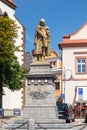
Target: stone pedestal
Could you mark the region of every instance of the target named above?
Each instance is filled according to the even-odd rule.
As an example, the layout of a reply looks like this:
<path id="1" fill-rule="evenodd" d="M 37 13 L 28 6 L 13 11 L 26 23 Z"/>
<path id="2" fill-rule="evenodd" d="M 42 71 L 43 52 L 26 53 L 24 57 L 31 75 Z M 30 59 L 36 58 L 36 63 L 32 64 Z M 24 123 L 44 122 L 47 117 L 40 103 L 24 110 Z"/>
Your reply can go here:
<path id="1" fill-rule="evenodd" d="M 31 64 L 31 68 L 29 73 L 30 74 L 26 75 L 27 79 L 27 93 L 26 102 L 24 108 L 24 118 L 27 119 L 31 118 L 34 119 L 56 119 L 57 117 L 57 111 L 56 104 L 55 93 L 54 80 L 56 79 L 55 75 L 51 73 L 51 67 L 49 63 L 47 62 L 35 62 Z"/>

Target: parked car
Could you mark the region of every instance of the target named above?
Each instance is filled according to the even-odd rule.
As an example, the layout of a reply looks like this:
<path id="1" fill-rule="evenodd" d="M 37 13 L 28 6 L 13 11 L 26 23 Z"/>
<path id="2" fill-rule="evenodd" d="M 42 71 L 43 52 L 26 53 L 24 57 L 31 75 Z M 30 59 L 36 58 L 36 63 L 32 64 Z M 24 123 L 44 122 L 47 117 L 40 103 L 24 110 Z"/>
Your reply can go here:
<path id="1" fill-rule="evenodd" d="M 58 118 L 61 119 L 65 119 L 66 121 L 66 123 L 70 123 L 71 121 L 74 122 L 75 121 L 75 117 L 74 110 L 72 106 L 73 105 L 71 105 L 67 103 L 57 103 L 58 111 Z"/>

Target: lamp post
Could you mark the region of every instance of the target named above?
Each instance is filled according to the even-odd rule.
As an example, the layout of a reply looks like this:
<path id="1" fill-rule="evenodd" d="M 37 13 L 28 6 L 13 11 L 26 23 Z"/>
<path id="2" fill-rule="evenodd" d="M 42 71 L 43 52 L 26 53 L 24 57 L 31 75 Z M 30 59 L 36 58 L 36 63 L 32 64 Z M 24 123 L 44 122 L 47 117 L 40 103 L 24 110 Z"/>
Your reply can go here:
<path id="1" fill-rule="evenodd" d="M 70 73 L 70 78 L 68 79 L 72 80 L 73 78 L 72 72 L 71 69 L 66 69 L 66 71 L 64 66 L 63 76 L 64 86 L 64 93 L 63 91 L 64 97 L 64 104 L 65 102 L 65 90 L 66 78 L 66 74 L 69 70 L 71 74 Z"/>

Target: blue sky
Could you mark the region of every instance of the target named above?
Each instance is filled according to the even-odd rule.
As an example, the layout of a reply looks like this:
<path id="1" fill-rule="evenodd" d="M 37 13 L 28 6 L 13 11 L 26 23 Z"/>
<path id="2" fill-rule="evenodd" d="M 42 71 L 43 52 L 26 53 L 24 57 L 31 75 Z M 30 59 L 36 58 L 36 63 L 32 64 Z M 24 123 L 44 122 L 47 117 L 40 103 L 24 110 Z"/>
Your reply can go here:
<path id="1" fill-rule="evenodd" d="M 44 18 L 46 22 L 46 24 L 50 29 L 51 36 L 51 40 L 50 45 L 51 43 L 51 49 L 53 49 L 59 52 L 61 52 L 57 44 L 63 40 L 63 36 L 69 34 L 73 33 L 79 29 L 86 21 L 87 23 L 87 0 L 14 0 L 14 2 L 17 6 L 16 11 L 15 13 L 18 19 L 19 19 L 26 29 L 26 35 L 25 33 L 26 39 L 26 52 L 32 52 L 30 51 L 34 49 L 34 41 L 35 29 L 38 24 L 39 26 L 39 22 L 41 18 Z"/>

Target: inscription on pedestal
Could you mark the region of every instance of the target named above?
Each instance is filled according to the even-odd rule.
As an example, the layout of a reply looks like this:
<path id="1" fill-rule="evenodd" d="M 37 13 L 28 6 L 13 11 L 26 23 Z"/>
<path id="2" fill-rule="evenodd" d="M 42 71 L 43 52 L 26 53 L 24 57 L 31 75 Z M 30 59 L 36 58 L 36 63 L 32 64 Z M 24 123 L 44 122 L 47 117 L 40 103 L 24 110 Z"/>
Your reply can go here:
<path id="1" fill-rule="evenodd" d="M 43 91 L 45 92 L 40 92 L 36 91 L 34 92 L 30 92 L 30 96 L 32 96 L 32 99 L 46 99 L 46 97 L 50 94 L 52 93 L 47 92 Z"/>

